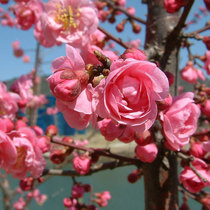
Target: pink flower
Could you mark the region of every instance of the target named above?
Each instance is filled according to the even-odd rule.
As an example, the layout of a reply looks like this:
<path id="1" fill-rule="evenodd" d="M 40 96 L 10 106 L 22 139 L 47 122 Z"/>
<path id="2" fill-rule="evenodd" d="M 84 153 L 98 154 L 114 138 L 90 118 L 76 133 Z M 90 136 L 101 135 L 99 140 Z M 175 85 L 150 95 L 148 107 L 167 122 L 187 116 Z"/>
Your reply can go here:
<path id="1" fill-rule="evenodd" d="M 106 140 L 111 141 L 112 141 L 116 138 L 117 138 L 121 135 L 122 135 L 124 129 L 123 127 L 119 125 L 115 125 L 112 121 L 111 119 L 104 119 L 102 120 L 97 123 L 98 127 L 99 128 L 101 133 L 106 139 Z"/>
<path id="2" fill-rule="evenodd" d="M 210 99 L 206 99 L 208 100 L 205 100 L 201 107 L 201 109 L 204 115 L 207 115 L 205 116 L 210 117 Z"/>
<path id="3" fill-rule="evenodd" d="M 17 112 L 18 112 L 18 101 L 20 100 L 20 96 L 15 93 L 9 92 L 8 93 L 7 88 L 5 84 L 1 82 L 0 83 L 0 117 L 5 118 L 11 118 L 9 119 L 14 120 Z"/>
<path id="4" fill-rule="evenodd" d="M 164 0 L 164 7 L 168 13 L 174 13 L 178 11 L 179 11 L 179 9 L 183 6 L 185 6 L 188 2 L 188 0 L 183 0 L 185 1 L 181 0 Z"/>
<path id="5" fill-rule="evenodd" d="M 30 57 L 28 55 L 24 55 L 22 59 L 24 63 L 29 63 L 30 61 Z"/>
<path id="6" fill-rule="evenodd" d="M 192 142 L 191 145 L 190 150 L 190 154 L 194 156 L 195 157 L 202 159 L 206 153 L 203 148 L 203 144 L 200 142 Z"/>
<path id="7" fill-rule="evenodd" d="M 71 46 L 67 45 L 66 48 L 66 52 L 67 56 L 58 58 L 52 63 L 52 70 L 55 76 L 51 75 L 48 79 L 51 89 L 53 93 L 56 98 L 56 105 L 61 112 L 63 113 L 64 117 L 67 122 L 72 128 L 76 128 L 80 130 L 85 129 L 94 118 L 95 120 L 94 108 L 92 103 L 94 92 L 94 90 L 91 84 L 87 84 L 88 76 L 87 78 L 87 73 L 85 70 L 85 64 L 79 53 Z M 76 82 L 80 86 L 81 90 L 76 89 L 76 95 L 73 90 L 76 87 L 72 85 L 69 89 L 67 82 L 68 83 Z M 60 88 L 60 86 L 64 87 L 66 88 Z"/>
<path id="8" fill-rule="evenodd" d="M 158 148 L 157 148 L 156 144 L 152 143 L 148 143 L 150 144 L 147 144 L 143 146 L 137 145 L 136 150 L 136 155 L 141 161 L 150 163 L 154 161 L 156 157 L 158 152 Z"/>
<path id="9" fill-rule="evenodd" d="M 43 194 L 42 195 L 38 189 L 35 189 L 33 192 L 33 196 L 38 205 L 40 205 L 40 206 L 44 204 L 44 203 L 47 199 L 47 195 Z"/>
<path id="10" fill-rule="evenodd" d="M 188 191 L 192 193 L 196 193 L 201 191 L 204 187 L 210 186 L 210 170 L 208 166 L 205 162 L 200 159 L 196 158 L 193 162 L 191 162 L 192 165 L 198 173 L 199 173 L 201 177 L 198 176 L 195 172 L 190 166 L 186 166 L 182 172 L 180 173 L 179 180 Z M 205 181 L 203 180 L 204 178 L 205 180 Z M 202 177 L 203 179 L 200 178 Z"/>
<path id="11" fill-rule="evenodd" d="M 91 162 L 90 158 L 86 155 L 82 155 L 80 156 L 76 156 L 73 160 L 73 166 L 76 171 L 80 174 L 83 175 L 87 173 L 88 173 L 89 169 L 90 171 Z"/>
<path id="12" fill-rule="evenodd" d="M 54 115 L 58 113 L 58 108 L 56 107 L 49 107 L 48 109 L 47 107 L 46 113 L 49 115 Z"/>
<path id="13" fill-rule="evenodd" d="M 14 164 L 17 160 L 17 152 L 14 144 L 10 138 L 9 137 L 9 136 L 4 133 L 5 132 L 0 131 L 0 163 L 0 168 L 7 170 L 7 168 Z"/>
<path id="14" fill-rule="evenodd" d="M 13 204 L 13 208 L 16 210 L 24 210 L 26 203 L 23 198 L 24 197 L 20 197 L 18 201 L 17 201 Z"/>
<path id="15" fill-rule="evenodd" d="M 47 136 L 40 136 L 37 140 L 37 145 L 42 152 L 43 153 L 45 153 L 49 151 L 50 149 L 50 138 Z"/>
<path id="16" fill-rule="evenodd" d="M 2 119 L 1 117 L 0 120 L 0 130 L 6 133 L 8 133 L 13 130 L 14 126 L 14 124 L 11 119 L 7 118 Z"/>
<path id="17" fill-rule="evenodd" d="M 94 194 L 96 195 L 96 199 L 94 200 L 100 207 L 104 207 L 108 205 L 108 200 L 112 199 L 111 198 L 110 192 L 109 191 L 105 191 L 103 192 Z"/>
<path id="18" fill-rule="evenodd" d="M 17 153 L 17 159 L 16 163 L 10 166 L 7 170 L 7 172 L 12 174 L 12 176 L 16 178 L 21 179 L 25 178 L 27 174 L 27 171 L 29 171 L 31 175 L 35 178 L 37 178 L 41 176 L 44 169 L 46 163 L 44 157 L 43 159 L 42 153 L 39 148 L 36 144 L 37 139 L 35 134 L 33 130 L 29 128 L 23 127 L 25 128 L 20 128 L 18 131 L 12 132 L 9 135 L 12 140 L 15 147 L 16 147 Z"/>
<path id="19" fill-rule="evenodd" d="M 145 53 L 141 50 L 133 48 L 128 48 L 130 49 L 126 49 L 125 51 L 121 56 L 121 58 L 125 60 L 125 59 L 130 58 L 132 58 L 138 60 L 145 60 L 147 59 Z"/>
<path id="20" fill-rule="evenodd" d="M 160 117 L 163 123 L 163 128 L 166 139 L 166 146 L 173 150 L 179 150 L 190 141 L 189 140 L 190 136 L 196 131 L 197 127 L 197 122 L 200 115 L 200 110 L 194 102 L 193 100 L 194 94 L 190 92 L 186 92 L 181 95 L 174 98 L 173 101 L 172 105 L 166 110 L 161 113 L 160 112 Z"/>
<path id="21" fill-rule="evenodd" d="M 210 50 L 206 51 L 205 57 L 206 55 L 205 61 L 204 68 L 207 72 L 208 75 L 210 75 L 210 51 L 208 51 Z"/>
<path id="22" fill-rule="evenodd" d="M 35 22 L 35 16 L 34 11 L 32 7 L 30 7 L 30 4 L 26 4 L 22 2 L 20 2 L 13 6 L 12 9 L 14 12 L 15 18 L 16 16 L 17 23 L 21 28 L 22 30 L 26 30 L 30 29 Z"/>
<path id="23" fill-rule="evenodd" d="M 150 62 L 135 60 L 130 58 L 125 60 L 125 61 L 121 59 L 115 62 L 111 66 L 111 70 L 105 82 L 105 85 L 102 94 L 100 94 L 99 102 L 96 109 L 99 116 L 103 118 L 107 117 L 112 119 L 113 121 L 123 125 L 126 125 L 137 131 L 142 132 L 149 129 L 153 124 L 156 118 L 157 114 L 157 108 L 156 101 L 164 99 L 168 94 L 169 87 L 168 80 L 164 73 L 154 64 Z"/>
<path id="24" fill-rule="evenodd" d="M 106 36 L 104 33 L 97 29 L 97 30 L 90 35 L 91 46 L 92 45 L 94 45 L 100 48 L 103 48 L 105 44 L 105 40 Z"/>
<path id="25" fill-rule="evenodd" d="M 186 66 L 181 70 L 181 78 L 185 81 L 190 82 L 188 83 L 194 84 L 196 83 L 198 79 L 200 79 L 204 81 L 205 79 L 205 77 L 201 70 L 198 69 L 194 67 L 192 63 L 190 62 L 188 62 Z"/>
<path id="26" fill-rule="evenodd" d="M 45 6 L 45 11 L 41 17 L 41 25 L 44 35 L 48 40 L 56 42 L 57 41 L 79 46 L 83 45 L 87 43 L 89 39 L 89 35 L 95 31 L 98 25 L 98 18 L 97 11 L 92 1 L 88 0 L 50 0 Z"/>
<path id="27" fill-rule="evenodd" d="M 79 184 L 75 184 L 72 188 L 72 197 L 75 198 L 82 198 L 85 191 L 83 186 Z"/>

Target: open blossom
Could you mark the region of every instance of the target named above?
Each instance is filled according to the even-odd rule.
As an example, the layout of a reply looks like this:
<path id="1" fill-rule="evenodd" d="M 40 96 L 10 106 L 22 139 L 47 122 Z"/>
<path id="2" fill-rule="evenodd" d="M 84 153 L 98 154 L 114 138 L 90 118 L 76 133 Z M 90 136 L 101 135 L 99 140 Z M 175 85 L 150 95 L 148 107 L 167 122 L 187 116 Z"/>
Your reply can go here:
<path id="1" fill-rule="evenodd" d="M 86 44 L 89 40 L 89 35 L 95 31 L 98 25 L 98 18 L 97 11 L 92 1 L 88 0 L 51 0 L 45 4 L 45 10 L 41 17 L 41 25 L 44 36 L 51 42 L 57 42 L 57 41 L 79 46 Z"/>
<path id="2" fill-rule="evenodd" d="M 115 62 L 111 65 L 111 70 L 105 82 L 105 87 L 104 85 L 103 91 L 99 99 L 99 103 L 97 105 L 97 112 L 100 117 L 105 118 L 107 117 L 112 119 L 113 121 L 123 125 L 126 125 L 139 132 L 143 132 L 149 129 L 153 124 L 156 118 L 157 114 L 157 108 L 156 101 L 164 99 L 168 94 L 169 88 L 168 80 L 164 73 L 153 63 L 145 61 L 141 61 L 129 58 L 125 60 L 120 59 Z"/>
<path id="3" fill-rule="evenodd" d="M 10 166 L 14 164 L 16 164 L 15 163 L 17 159 L 17 152 L 15 146 L 12 141 L 10 137 L 2 131 L 0 130 L 0 162 L 0 168 L 6 169 Z"/>
<path id="4" fill-rule="evenodd" d="M 66 52 L 67 56 L 60 57 L 53 61 L 51 69 L 55 73 L 49 77 L 48 80 L 51 90 L 53 94 L 56 98 L 56 105 L 61 112 L 62 112 L 64 117 L 66 121 L 72 128 L 76 128 L 80 130 L 85 129 L 94 118 L 95 120 L 94 108 L 92 103 L 94 91 L 92 85 L 90 84 L 87 85 L 88 77 L 87 73 L 85 69 L 85 65 L 84 61 L 77 50 L 67 44 L 66 48 Z"/>
<path id="5" fill-rule="evenodd" d="M 110 192 L 108 191 L 103 191 L 105 192 L 96 193 L 95 196 L 96 194 L 96 199 L 93 200 L 101 207 L 104 207 L 108 205 L 108 200 L 112 199 L 111 198 Z"/>
<path id="6" fill-rule="evenodd" d="M 196 193 L 200 191 L 205 187 L 206 187 L 210 186 L 210 169 L 206 163 L 203 160 L 196 158 L 195 159 L 191 164 L 200 175 L 201 177 L 198 176 L 195 172 L 190 166 L 186 166 L 182 172 L 180 173 L 179 180 L 188 191 L 192 193 Z"/>
<path id="7" fill-rule="evenodd" d="M 0 117 L 5 118 L 10 118 L 11 120 L 15 119 L 16 114 L 18 111 L 18 103 L 20 100 L 21 99 L 20 96 L 15 93 L 9 92 L 8 93 L 7 88 L 5 84 L 1 82 L 0 83 Z"/>
<path id="8" fill-rule="evenodd" d="M 178 150 L 188 143 L 191 135 L 196 131 L 197 127 L 197 122 L 200 115 L 200 110 L 197 105 L 192 102 L 194 102 L 193 100 L 194 94 L 190 92 L 186 92 L 174 98 L 173 101 L 172 105 L 166 110 L 160 113 L 160 117 L 163 123 L 163 128 L 166 139 L 166 146 L 173 150 Z"/>
<path id="9" fill-rule="evenodd" d="M 37 142 L 36 136 L 33 130 L 29 128 L 25 127 L 23 128 L 19 128 L 18 131 L 11 132 L 9 135 L 17 151 L 17 160 L 14 164 L 9 166 L 6 170 L 7 172 L 12 174 L 12 176 L 16 178 L 21 179 L 25 178 L 27 174 L 27 171 L 29 171 L 32 177 L 37 178 L 41 176 L 44 169 L 46 163 L 44 157 L 43 159 L 42 153 L 38 146 L 36 144 L 36 140 Z"/>
<path id="10" fill-rule="evenodd" d="M 188 83 L 194 84 L 196 83 L 198 79 L 200 79 L 204 81 L 205 79 L 205 77 L 203 73 L 200 69 L 195 68 L 191 62 L 187 62 L 189 63 L 181 70 L 181 78 L 185 81 L 190 82 Z"/>

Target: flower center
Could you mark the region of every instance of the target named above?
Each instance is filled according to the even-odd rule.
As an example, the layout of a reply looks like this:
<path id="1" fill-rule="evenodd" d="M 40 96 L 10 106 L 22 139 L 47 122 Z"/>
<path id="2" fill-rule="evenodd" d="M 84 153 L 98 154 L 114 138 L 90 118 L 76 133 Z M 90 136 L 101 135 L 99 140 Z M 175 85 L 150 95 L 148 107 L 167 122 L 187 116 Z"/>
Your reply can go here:
<path id="1" fill-rule="evenodd" d="M 55 21 L 60 24 L 63 24 L 63 29 L 66 30 L 72 28 L 76 29 L 78 24 L 77 23 L 74 19 L 80 16 L 80 14 L 78 10 L 77 8 L 76 12 L 75 14 L 75 10 L 73 13 L 73 10 L 71 6 L 69 4 L 68 8 L 62 8 L 60 4 L 57 4 L 58 10 L 56 14 Z"/>

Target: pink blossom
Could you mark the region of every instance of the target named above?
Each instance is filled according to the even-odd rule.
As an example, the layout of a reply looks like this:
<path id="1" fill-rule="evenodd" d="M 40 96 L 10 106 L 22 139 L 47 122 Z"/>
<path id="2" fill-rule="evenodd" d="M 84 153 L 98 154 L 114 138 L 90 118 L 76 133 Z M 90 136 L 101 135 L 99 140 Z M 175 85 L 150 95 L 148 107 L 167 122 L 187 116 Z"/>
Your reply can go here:
<path id="1" fill-rule="evenodd" d="M 14 6 L 13 4 L 12 10 L 14 11 L 15 18 L 16 16 L 17 23 L 20 27 L 22 30 L 26 30 L 30 29 L 35 22 L 35 15 L 34 11 L 32 7 L 30 7 L 30 4 L 26 4 L 22 2 L 15 4 Z"/>
<path id="2" fill-rule="evenodd" d="M 17 201 L 13 204 L 13 208 L 16 210 L 24 210 L 26 203 L 23 198 L 24 197 L 20 197 L 18 201 Z"/>
<path id="3" fill-rule="evenodd" d="M 120 59 L 112 64 L 110 73 L 106 79 L 102 94 L 100 94 L 99 102 L 96 107 L 97 113 L 100 117 L 105 118 L 111 118 L 113 121 L 123 125 L 126 125 L 137 131 L 142 132 L 149 129 L 153 124 L 156 118 L 157 114 L 157 108 L 156 101 L 164 99 L 168 94 L 169 86 L 167 78 L 163 72 L 154 64 L 150 62 L 144 61 L 140 61 L 129 58 L 125 60 Z"/>
<path id="4" fill-rule="evenodd" d="M 189 140 L 190 136 L 196 131 L 197 127 L 197 122 L 200 115 L 200 110 L 194 102 L 193 100 L 194 94 L 190 92 L 186 92 L 174 98 L 172 105 L 168 108 L 170 109 L 164 110 L 161 114 L 160 112 L 160 117 L 163 123 L 163 128 L 166 139 L 166 146 L 173 150 L 179 150 L 190 141 Z"/>
<path id="5" fill-rule="evenodd" d="M 46 111 L 47 114 L 50 115 L 54 115 L 58 113 L 58 108 L 56 107 L 48 107 Z"/>
<path id="6" fill-rule="evenodd" d="M 91 162 L 90 158 L 86 155 L 82 155 L 80 156 L 76 156 L 73 160 L 73 166 L 76 171 L 80 174 L 83 175 L 87 173 L 88 173 L 89 169 L 90 171 Z"/>
<path id="7" fill-rule="evenodd" d="M 182 172 L 180 173 L 179 180 L 188 191 L 192 193 L 196 193 L 201 191 L 204 187 L 210 186 L 210 170 L 208 166 L 205 162 L 200 159 L 196 158 L 193 162 L 191 162 L 192 165 L 195 169 L 200 175 L 201 177 L 198 176 L 195 172 L 190 166 L 186 166 Z M 201 178 L 205 179 L 205 183 Z"/>
<path id="8" fill-rule="evenodd" d="M 67 56 L 58 58 L 52 63 L 52 70 L 55 74 L 59 76 L 55 77 L 51 76 L 48 79 L 52 91 L 56 98 L 56 105 L 63 114 L 65 119 L 69 125 L 73 128 L 77 128 L 77 129 L 81 130 L 87 127 L 91 121 L 95 119 L 94 108 L 92 103 L 94 92 L 94 90 L 91 84 L 87 84 L 87 80 L 85 68 L 85 64 L 82 58 L 76 49 L 68 45 L 66 47 L 66 52 Z M 80 83 L 81 87 L 81 92 L 78 92 L 73 98 L 72 92 L 68 90 L 68 86 L 66 86 L 66 90 L 64 89 L 58 89 L 63 94 L 57 94 L 56 84 L 58 85 L 65 81 L 69 82 L 68 78 L 70 74 L 70 76 L 76 74 L 76 81 Z M 65 75 L 63 80 L 62 73 Z M 65 72 L 63 72 L 65 68 Z"/>
<path id="9" fill-rule="evenodd" d="M 183 6 L 185 6 L 188 2 L 188 0 L 182 1 L 184 0 L 164 0 L 164 7 L 168 13 L 174 13 L 178 11 L 179 11 L 179 9 Z"/>
<path id="10" fill-rule="evenodd" d="M 20 41 L 16 41 L 12 42 L 13 51 L 14 50 L 21 48 L 20 47 Z"/>
<path id="11" fill-rule="evenodd" d="M 30 61 L 30 57 L 28 55 L 24 55 L 22 59 L 24 63 L 29 63 Z"/>
<path id="12" fill-rule="evenodd" d="M 36 188 L 33 192 L 33 196 L 38 205 L 40 205 L 40 206 L 44 204 L 44 203 L 47 199 L 47 195 L 40 193 L 41 192 L 37 189 Z"/>
<path id="13" fill-rule="evenodd" d="M 190 82 L 188 83 L 194 84 L 196 83 L 198 79 L 200 79 L 204 81 L 205 79 L 205 77 L 201 70 L 198 69 L 194 67 L 192 63 L 190 62 L 188 62 L 186 66 L 181 70 L 181 78 L 185 81 Z"/>
<path id="14" fill-rule="evenodd" d="M 96 195 L 96 199 L 94 200 L 100 207 L 104 207 L 108 205 L 108 200 L 112 199 L 111 198 L 110 192 L 109 191 L 105 191 L 103 192 L 94 194 Z"/>
<path id="15" fill-rule="evenodd" d="M 40 136 L 37 140 L 37 145 L 40 149 L 42 152 L 43 153 L 45 153 L 49 151 L 50 149 L 50 138 L 47 136 Z"/>
<path id="16" fill-rule="evenodd" d="M 6 133 L 8 133 L 14 129 L 14 124 L 11 119 L 7 118 L 2 118 L 4 119 L 0 118 L 0 130 Z"/>
<path id="17" fill-rule="evenodd" d="M 135 39 L 137 40 L 132 40 L 126 43 L 127 45 L 128 43 L 129 48 L 133 48 L 138 49 L 139 48 L 141 44 L 141 40 L 139 39 Z"/>
<path id="18" fill-rule="evenodd" d="M 118 124 L 119 125 L 114 124 L 111 119 L 104 119 L 102 120 L 97 123 L 98 127 L 98 129 L 99 127 L 101 134 L 107 139 L 105 140 L 112 141 L 116 138 L 117 138 L 121 135 L 122 135 L 124 128 Z"/>
<path id="19" fill-rule="evenodd" d="M 1 82 L 0 83 L 0 117 L 5 118 L 10 118 L 11 120 L 15 119 L 16 114 L 18 111 L 18 101 L 20 100 L 20 96 L 15 93 L 9 92 L 8 93 L 7 88 L 5 84 Z"/>
<path id="20" fill-rule="evenodd" d="M 134 15 L 135 15 L 136 11 L 134 7 L 128 7 L 127 10 L 129 14 Z"/>
<path id="21" fill-rule="evenodd" d="M 210 152 L 210 141 L 206 141 L 208 142 L 203 142 L 202 146 L 203 146 L 204 151 L 209 152 Z"/>
<path id="22" fill-rule="evenodd" d="M 208 75 L 210 75 L 210 51 L 208 51 L 210 50 L 206 51 L 205 57 L 206 55 L 205 61 L 204 68 L 207 72 Z"/>
<path id="23" fill-rule="evenodd" d="M 8 135 L 1 131 L 0 132 L 0 164 L 0 168 L 6 169 L 12 165 L 17 161 L 17 152 L 14 144 Z"/>
<path id="24" fill-rule="evenodd" d="M 97 30 L 90 35 L 91 46 L 92 45 L 94 45 L 98 47 L 103 48 L 105 44 L 105 40 L 106 36 L 104 33 L 97 29 Z"/>
<path id="25" fill-rule="evenodd" d="M 75 198 L 82 198 L 85 191 L 83 186 L 79 184 L 75 184 L 72 188 L 72 197 Z"/>
<path id="26" fill-rule="evenodd" d="M 201 107 L 202 113 L 208 117 L 210 117 L 210 99 L 206 99 L 208 100 L 205 100 Z"/>
<path id="27" fill-rule="evenodd" d="M 55 42 L 57 41 L 79 46 L 84 45 L 89 41 L 89 35 L 95 31 L 98 25 L 98 20 L 97 11 L 92 1 L 88 0 L 51 0 L 45 4 L 45 10 L 41 17 L 41 25 L 43 32 L 44 36 L 51 42 Z"/>
<path id="28" fill-rule="evenodd" d="M 42 128 L 36 125 L 32 126 L 31 127 L 37 136 L 43 136 L 44 132 Z"/>
<path id="29" fill-rule="evenodd" d="M 34 178 L 36 178 L 40 177 L 44 169 L 46 162 L 45 164 L 45 159 L 43 158 L 42 153 L 39 148 L 36 144 L 37 139 L 35 134 L 33 130 L 29 128 L 23 127 L 25 128 L 21 128 L 17 131 L 11 132 L 9 135 L 12 140 L 15 147 L 16 147 L 17 153 L 17 159 L 16 163 L 10 166 L 7 170 L 7 172 L 12 174 L 12 176 L 19 179 L 23 179 L 26 175 L 28 170 Z"/>
<path id="30" fill-rule="evenodd" d="M 150 144 L 147 144 L 143 146 L 137 145 L 136 150 L 136 155 L 141 161 L 150 163 L 154 161 L 156 157 L 158 152 L 158 148 L 157 148 L 156 144 L 152 143 L 148 143 Z"/>
<path id="31" fill-rule="evenodd" d="M 195 157 L 202 159 L 206 153 L 203 148 L 203 144 L 200 142 L 192 142 L 191 145 L 190 150 L 190 154 L 194 156 Z"/>
<path id="32" fill-rule="evenodd" d="M 147 59 L 145 53 L 141 50 L 133 48 L 128 48 L 130 49 L 126 49 L 125 51 L 121 56 L 121 58 L 125 60 L 125 59 L 130 58 L 132 58 L 138 60 L 145 60 Z"/>

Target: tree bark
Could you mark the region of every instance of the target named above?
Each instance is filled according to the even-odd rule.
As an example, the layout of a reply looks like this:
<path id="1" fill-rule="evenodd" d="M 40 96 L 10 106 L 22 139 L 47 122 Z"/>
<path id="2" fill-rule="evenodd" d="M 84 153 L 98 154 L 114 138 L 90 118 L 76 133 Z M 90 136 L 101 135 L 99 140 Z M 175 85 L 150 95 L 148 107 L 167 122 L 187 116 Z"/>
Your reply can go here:
<path id="1" fill-rule="evenodd" d="M 176 27 L 180 17 L 179 13 L 170 14 L 166 12 L 163 6 L 163 0 L 147 0 L 148 10 L 147 16 L 145 49 L 146 49 L 148 59 L 152 61 L 157 63 L 157 64 L 161 70 L 171 72 L 175 76 L 175 80 L 174 84 L 170 88 L 170 95 L 176 95 L 177 86 L 178 62 L 178 58 L 180 43 L 179 36 L 173 37 L 172 30 Z M 155 142 L 157 143 L 159 151 L 156 160 L 152 163 L 147 164 L 146 162 L 143 166 L 144 179 L 145 191 L 145 210 L 166 210 L 168 209 L 173 210 L 178 209 L 178 187 L 177 164 L 176 154 L 172 151 L 167 150 L 162 142 L 162 135 L 156 131 L 152 134 L 155 136 Z M 172 39 L 173 43 L 170 43 L 169 38 Z M 171 44 L 174 46 L 169 46 Z"/>

